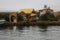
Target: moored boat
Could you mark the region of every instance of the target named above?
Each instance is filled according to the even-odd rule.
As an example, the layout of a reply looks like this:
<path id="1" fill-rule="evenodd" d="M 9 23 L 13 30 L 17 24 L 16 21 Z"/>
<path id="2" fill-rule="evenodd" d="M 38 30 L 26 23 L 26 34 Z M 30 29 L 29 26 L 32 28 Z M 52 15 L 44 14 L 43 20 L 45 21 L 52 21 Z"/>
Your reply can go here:
<path id="1" fill-rule="evenodd" d="M 0 20 L 0 30 L 3 29 L 4 24 L 5 20 Z"/>

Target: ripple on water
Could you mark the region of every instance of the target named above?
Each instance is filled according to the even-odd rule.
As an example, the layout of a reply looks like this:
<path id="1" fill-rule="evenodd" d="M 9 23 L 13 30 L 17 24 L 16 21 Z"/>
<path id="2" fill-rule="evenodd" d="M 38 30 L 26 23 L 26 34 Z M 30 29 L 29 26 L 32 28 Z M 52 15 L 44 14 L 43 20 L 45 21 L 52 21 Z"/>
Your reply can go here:
<path id="1" fill-rule="evenodd" d="M 8 40 L 9 39 L 9 40 L 60 40 L 60 27 L 57 26 L 50 26 L 47 28 L 48 31 L 42 32 L 42 31 L 40 31 L 42 29 L 36 26 L 33 26 L 34 27 L 30 26 L 28 29 L 27 27 L 24 27 L 24 29 L 23 30 L 20 30 L 20 31 L 16 30 L 15 28 L 14 30 L 11 31 L 6 31 L 4 30 L 4 31 L 0 31 L 0 38 L 1 40 Z M 16 30 L 16 31 L 15 30 Z M 5 32 L 4 31 L 5 31 Z M 15 31 L 15 32 L 14 31 Z"/>

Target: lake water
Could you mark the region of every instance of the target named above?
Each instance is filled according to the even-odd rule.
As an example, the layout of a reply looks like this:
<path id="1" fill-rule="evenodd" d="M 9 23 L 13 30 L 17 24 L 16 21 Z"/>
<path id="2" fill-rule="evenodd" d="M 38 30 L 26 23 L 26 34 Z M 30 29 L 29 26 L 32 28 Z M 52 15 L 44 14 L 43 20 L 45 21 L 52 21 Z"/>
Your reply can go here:
<path id="1" fill-rule="evenodd" d="M 29 27 L 24 27 L 23 30 L 17 30 L 16 27 L 12 30 L 7 30 L 9 29 L 4 30 L 0 30 L 0 40 L 60 40 L 60 26 L 48 26 L 47 31 L 42 31 L 40 30 L 42 29 L 37 26 L 32 26 L 34 27 L 31 26 Z"/>

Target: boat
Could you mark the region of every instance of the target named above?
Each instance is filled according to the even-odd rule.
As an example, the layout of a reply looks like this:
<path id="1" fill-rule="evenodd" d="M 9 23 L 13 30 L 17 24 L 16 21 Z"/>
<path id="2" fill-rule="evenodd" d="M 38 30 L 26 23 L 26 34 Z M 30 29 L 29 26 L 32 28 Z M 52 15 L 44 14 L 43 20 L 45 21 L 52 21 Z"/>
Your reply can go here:
<path id="1" fill-rule="evenodd" d="M 4 28 L 3 27 L 5 22 L 5 20 L 0 20 L 0 30 Z"/>

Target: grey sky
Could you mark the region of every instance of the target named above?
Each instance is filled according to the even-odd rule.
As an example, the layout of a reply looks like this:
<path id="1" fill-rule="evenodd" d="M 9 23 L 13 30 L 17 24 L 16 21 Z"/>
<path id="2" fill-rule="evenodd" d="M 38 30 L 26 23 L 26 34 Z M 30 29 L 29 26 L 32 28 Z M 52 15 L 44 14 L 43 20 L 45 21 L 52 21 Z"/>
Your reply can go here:
<path id="1" fill-rule="evenodd" d="M 45 4 L 51 7 L 56 9 L 56 10 L 60 11 L 60 1 L 58 0 L 0 0 L 0 11 L 10 10 L 17 11 L 20 9 L 25 8 L 31 8 L 38 9 L 42 9 Z"/>

